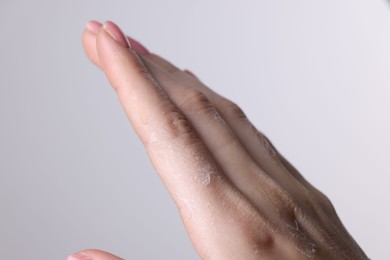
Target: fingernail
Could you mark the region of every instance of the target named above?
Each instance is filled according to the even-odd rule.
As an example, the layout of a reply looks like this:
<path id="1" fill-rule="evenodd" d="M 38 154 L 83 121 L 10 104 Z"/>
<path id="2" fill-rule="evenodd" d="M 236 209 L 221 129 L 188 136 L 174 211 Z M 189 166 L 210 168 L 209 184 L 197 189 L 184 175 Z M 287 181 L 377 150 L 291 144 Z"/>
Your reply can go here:
<path id="1" fill-rule="evenodd" d="M 127 37 L 131 45 L 132 49 L 133 49 L 138 53 L 142 55 L 148 55 L 150 53 L 142 44 L 135 40 L 130 37 Z"/>
<path id="2" fill-rule="evenodd" d="M 73 254 L 75 255 L 68 256 L 67 260 L 92 260 L 94 259 L 86 254 L 87 253 L 82 252 L 81 253 Z"/>
<path id="3" fill-rule="evenodd" d="M 121 30 L 117 25 L 110 21 L 108 21 L 103 24 L 103 27 L 110 35 L 116 42 L 127 48 L 131 48 L 129 47 L 131 46 L 128 40 L 125 36 Z"/>
<path id="4" fill-rule="evenodd" d="M 86 24 L 86 28 L 90 31 L 96 34 L 96 32 L 97 34 L 100 28 L 101 28 L 102 24 L 96 21 L 92 21 L 94 20 L 90 21 Z"/>

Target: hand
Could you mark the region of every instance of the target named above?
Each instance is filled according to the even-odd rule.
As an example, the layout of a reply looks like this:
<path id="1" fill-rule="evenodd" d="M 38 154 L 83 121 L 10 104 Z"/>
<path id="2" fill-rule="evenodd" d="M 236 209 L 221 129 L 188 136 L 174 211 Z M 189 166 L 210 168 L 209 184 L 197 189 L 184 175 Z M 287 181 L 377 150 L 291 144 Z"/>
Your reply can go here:
<path id="1" fill-rule="evenodd" d="M 368 259 L 343 226 L 329 200 L 309 183 L 284 159 L 263 134 L 256 130 L 238 106 L 214 92 L 189 72 L 181 70 L 159 56 L 149 52 L 137 42 L 124 36 L 115 24 L 107 21 L 103 26 L 96 22 L 90 22 L 83 34 L 83 44 L 88 57 L 103 70 L 115 91 L 130 121 L 143 143 L 154 166 L 179 209 L 182 220 L 197 252 L 204 259 Z M 82 259 L 83 254 L 95 259 L 121 259 L 110 254 L 95 250 L 86 250 L 68 259 Z"/>

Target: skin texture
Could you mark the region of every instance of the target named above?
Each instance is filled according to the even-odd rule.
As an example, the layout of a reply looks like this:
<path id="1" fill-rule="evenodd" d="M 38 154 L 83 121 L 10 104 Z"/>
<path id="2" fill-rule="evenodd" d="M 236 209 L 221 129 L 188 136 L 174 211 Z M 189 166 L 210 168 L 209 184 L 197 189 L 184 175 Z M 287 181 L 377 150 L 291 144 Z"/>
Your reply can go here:
<path id="1" fill-rule="evenodd" d="M 239 107 L 210 89 L 191 73 L 180 69 L 157 55 L 150 52 L 136 41 L 123 35 L 118 27 L 110 21 L 103 24 L 91 21 L 83 33 L 82 39 L 85 52 L 92 62 L 102 69 L 117 95 L 130 122 L 145 146 L 151 161 L 177 206 L 186 229 L 196 251 L 202 259 L 368 259 L 343 226 L 328 198 L 306 181 L 294 167 L 275 149 L 267 138 L 253 126 Z M 79 259 L 110 260 L 122 258 L 97 250 L 85 250 L 68 258 L 70 260 Z"/>

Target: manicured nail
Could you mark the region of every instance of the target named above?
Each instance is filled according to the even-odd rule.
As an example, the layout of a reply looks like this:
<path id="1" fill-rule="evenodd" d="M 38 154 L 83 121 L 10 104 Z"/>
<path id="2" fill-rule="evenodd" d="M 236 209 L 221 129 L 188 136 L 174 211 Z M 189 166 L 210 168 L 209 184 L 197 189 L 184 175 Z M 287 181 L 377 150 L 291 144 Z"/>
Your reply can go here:
<path id="1" fill-rule="evenodd" d="M 90 31 L 96 34 L 102 26 L 102 24 L 96 21 L 92 21 L 94 20 L 90 21 L 86 24 L 86 28 Z"/>
<path id="2" fill-rule="evenodd" d="M 127 38 L 123 33 L 119 27 L 117 25 L 110 21 L 108 21 L 103 24 L 103 27 L 110 35 L 116 42 L 127 48 L 131 48 L 129 47 L 131 46 Z"/>
<path id="3" fill-rule="evenodd" d="M 75 255 L 68 256 L 67 260 L 92 260 L 94 259 L 86 254 L 87 253 L 82 252 L 81 253 L 73 254 Z"/>
<path id="4" fill-rule="evenodd" d="M 142 44 L 135 40 L 130 37 L 127 37 L 131 45 L 132 49 L 133 49 L 138 53 L 142 55 L 148 55 L 150 53 Z"/>

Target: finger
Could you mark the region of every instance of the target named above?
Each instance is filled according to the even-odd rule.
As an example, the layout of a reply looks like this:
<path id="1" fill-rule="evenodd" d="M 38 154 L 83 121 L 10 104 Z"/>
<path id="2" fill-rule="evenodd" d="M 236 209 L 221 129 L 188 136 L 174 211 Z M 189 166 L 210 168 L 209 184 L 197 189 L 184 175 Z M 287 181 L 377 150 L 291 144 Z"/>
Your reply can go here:
<path id="1" fill-rule="evenodd" d="M 300 192 L 301 188 L 296 179 L 289 175 L 284 176 L 284 183 L 290 184 L 283 187 L 277 182 L 273 180 L 253 163 L 252 159 L 237 140 L 208 99 L 202 92 L 192 90 L 184 85 L 168 81 L 174 78 L 168 76 L 151 62 L 144 58 L 148 65 L 148 68 L 152 69 L 154 75 L 159 75 L 161 81 L 165 83 L 164 88 L 169 97 L 189 119 L 196 131 L 220 166 L 225 174 L 252 205 L 258 221 L 256 225 L 260 225 L 265 234 L 276 227 L 279 232 L 285 236 L 291 239 L 299 240 L 298 247 L 303 251 L 309 254 L 314 249 L 310 246 L 314 244 L 309 236 L 304 235 L 303 231 L 295 229 L 297 220 L 295 204 L 291 197 L 300 199 L 303 201 L 307 198 Z M 202 159 L 200 165 L 207 166 Z M 242 171 L 243 164 L 246 170 Z M 232 208 L 236 208 L 235 204 Z"/>
<path id="2" fill-rule="evenodd" d="M 179 71 L 182 71 L 174 65 L 168 61 L 164 59 L 156 54 L 149 53 L 151 54 L 147 55 L 144 55 L 143 58 L 147 59 L 147 60 L 152 62 L 155 64 L 156 64 L 165 70 L 165 72 L 172 73 Z"/>
<path id="3" fill-rule="evenodd" d="M 276 149 L 265 135 L 256 129 L 256 128 L 245 115 L 241 108 L 231 101 L 224 98 L 208 90 L 208 95 L 222 115 L 237 137 L 261 168 L 268 173 L 279 183 L 285 188 L 295 185 L 292 180 L 294 179 L 298 180 L 300 184 L 297 189 L 301 194 L 305 193 L 303 197 L 306 198 L 307 191 L 316 195 L 320 195 L 319 191 L 310 184 Z"/>
<path id="4" fill-rule="evenodd" d="M 170 62 L 156 54 L 149 52 L 145 46 L 144 46 L 136 40 L 128 36 L 126 36 L 132 47 L 137 53 L 160 67 L 166 71 L 171 73 L 178 72 L 183 72 L 195 78 L 197 77 L 191 72 L 187 70 L 182 71 L 177 67 Z M 100 65 L 96 48 L 96 35 L 102 26 L 102 24 L 96 21 L 91 21 L 87 23 L 87 24 L 82 36 L 82 40 L 84 49 L 90 59 L 95 65 L 100 66 Z"/>
<path id="5" fill-rule="evenodd" d="M 294 214 L 290 212 L 287 215 L 286 211 L 293 211 L 293 207 L 285 207 L 293 204 L 288 194 L 300 194 L 301 187 L 295 178 L 289 175 L 284 174 L 279 177 L 284 180 L 283 185 L 274 181 L 274 171 L 266 172 L 257 164 L 242 145 L 240 141 L 221 115 L 214 105 L 208 98 L 212 94 L 211 90 L 199 91 L 201 87 L 193 87 L 193 85 L 181 84 L 186 81 L 175 82 L 175 77 L 171 77 L 163 72 L 161 68 L 157 66 L 145 58 L 145 63 L 151 71 L 162 83 L 164 89 L 170 98 L 188 118 L 201 138 L 224 172 L 232 182 L 259 211 L 264 213 L 267 218 L 275 220 L 275 223 L 279 221 L 289 222 L 293 223 Z M 280 194 L 273 196 L 269 194 L 280 193 Z M 245 170 L 241 169 L 245 164 Z"/>
<path id="6" fill-rule="evenodd" d="M 114 255 L 100 250 L 92 249 L 87 249 L 89 250 L 84 250 L 74 254 L 70 256 L 68 256 L 67 260 L 123 260 L 123 259 L 119 257 Z"/>
<path id="7" fill-rule="evenodd" d="M 90 59 L 94 64 L 100 66 L 99 62 L 98 55 L 96 48 L 96 35 L 102 26 L 102 24 L 96 21 L 89 21 L 86 26 L 86 30 L 84 30 L 82 38 L 83 46 L 85 51 Z M 139 55 L 146 56 L 148 59 L 164 69 L 166 71 L 172 73 L 181 70 L 175 66 L 171 63 L 165 59 L 161 58 L 159 55 L 151 53 L 140 43 L 136 40 L 128 36 L 126 36 L 131 46 Z"/>
<path id="8" fill-rule="evenodd" d="M 234 103 L 221 97 L 202 84 L 198 84 L 194 87 L 206 94 L 206 95 L 215 106 L 240 141 L 250 154 L 256 161 L 266 172 L 275 173 L 278 177 L 278 179 L 283 180 L 286 174 L 291 174 L 301 182 L 306 187 L 314 191 L 318 194 L 318 191 L 309 183 L 305 179 L 295 168 L 291 167 L 291 165 L 272 145 L 267 138 L 252 125 L 240 108 L 235 105 Z M 83 42 L 88 56 L 96 65 L 98 62 L 96 47 L 96 40 L 94 32 L 102 25 L 94 22 L 86 27 L 90 29 L 84 33 Z M 146 59 L 148 59 L 169 72 L 174 72 L 179 70 L 175 65 L 156 55 L 147 56 L 147 52 L 140 51 L 146 55 Z M 185 70 L 186 73 L 193 76 L 192 72 Z M 141 45 L 137 41 L 137 46 Z M 142 50 L 147 48 L 142 46 Z"/>
<path id="9" fill-rule="evenodd" d="M 97 47 L 100 64 L 106 74 L 109 81 L 117 93 L 120 101 L 130 121 L 146 147 L 152 146 L 156 143 L 164 143 L 177 142 L 178 149 L 183 149 L 188 145 L 200 143 L 191 125 L 185 117 L 170 100 L 166 94 L 144 65 L 142 61 L 134 51 L 128 49 L 124 40 L 122 38 L 122 45 L 117 42 L 111 35 L 120 35 L 116 26 L 108 21 L 105 28 L 100 30 L 97 36 Z"/>
<path id="10" fill-rule="evenodd" d="M 292 175 L 306 187 L 312 191 L 319 193 L 295 170 L 291 166 L 271 144 L 266 137 L 253 126 L 239 107 L 232 102 L 220 96 L 202 84 L 192 84 L 191 86 L 205 94 L 206 96 L 217 109 L 222 117 L 233 131 L 237 138 L 243 145 L 252 157 L 264 171 L 272 176 L 285 188 L 289 189 L 295 181 L 291 179 L 288 175 Z M 165 81 L 166 77 L 155 65 L 160 67 L 167 72 L 175 72 L 179 70 L 175 65 L 156 55 L 140 51 L 144 53 L 143 59 L 153 75 L 157 77 L 160 81 Z M 93 45 L 96 39 L 93 33 L 87 33 L 83 42 L 88 49 L 87 54 L 95 64 L 97 59 L 96 47 L 88 47 Z M 90 32 L 95 32 L 99 25 L 98 23 L 88 27 Z M 175 91 L 171 91 L 169 95 L 176 96 Z M 192 73 L 186 70 L 186 74 L 193 75 Z M 168 87 L 173 84 L 162 84 Z M 143 50 L 147 48 L 142 46 Z M 178 77 L 183 76 L 181 73 Z M 137 46 L 141 44 L 137 43 Z"/>
<path id="11" fill-rule="evenodd" d="M 231 129 L 246 150 L 262 169 L 278 181 L 284 187 L 291 186 L 291 178 L 287 178 L 290 174 L 307 188 L 316 190 L 311 184 L 307 182 L 303 176 L 278 152 L 266 136 L 255 128 L 239 106 L 233 102 L 221 96 L 200 82 L 198 81 L 193 81 L 191 85 L 194 89 L 204 93 L 220 114 L 223 119 Z M 176 75 L 183 80 L 186 80 L 181 73 Z M 191 75 L 193 73 L 187 73 Z"/>
<path id="12" fill-rule="evenodd" d="M 229 114 L 224 113 L 225 108 L 218 98 L 219 96 L 204 86 L 197 83 L 195 88 L 202 91 L 191 91 L 188 87 L 184 87 L 174 82 L 166 82 L 171 80 L 164 72 L 172 72 L 175 67 L 170 63 L 159 57 L 150 59 L 150 54 L 142 58 L 153 75 L 157 77 L 159 81 L 163 83 L 164 88 L 168 95 L 172 100 L 189 118 L 192 124 L 196 129 L 202 139 L 230 179 L 235 185 L 241 191 L 255 204 L 259 207 L 266 208 L 270 207 L 265 201 L 267 191 L 265 188 L 259 191 L 258 186 L 254 183 L 264 183 L 265 173 L 255 165 L 247 150 L 239 143 L 244 141 L 244 147 L 249 143 L 254 150 L 249 150 L 250 155 L 255 154 L 256 162 L 261 164 L 261 167 L 265 166 L 273 166 L 264 169 L 269 175 L 277 175 L 277 179 L 281 180 L 282 185 L 287 191 L 291 192 L 300 188 L 292 184 L 297 181 L 281 170 L 275 170 L 274 162 L 275 158 L 264 157 L 264 147 L 267 152 L 271 151 L 264 138 L 260 144 L 256 142 L 254 147 L 248 140 L 243 138 L 244 132 L 237 128 L 236 118 L 232 118 Z M 252 171 L 246 171 L 236 174 L 242 165 L 246 165 Z M 234 127 L 232 132 L 229 126 L 225 124 L 224 119 Z M 258 140 L 259 136 L 253 136 L 253 130 L 250 136 L 253 140 Z M 221 113 L 214 109 L 213 103 L 217 104 L 217 108 Z M 240 130 L 239 135 L 235 135 L 236 130 Z M 226 107 L 227 111 L 231 111 L 231 107 Z M 196 115 L 200 113 L 204 114 L 202 116 Z M 236 158 L 234 161 L 228 158 Z M 259 156 L 259 147 L 261 151 Z M 211 102 L 207 99 L 210 97 Z M 206 93 L 206 97 L 202 92 Z"/>
<path id="13" fill-rule="evenodd" d="M 277 201 L 277 203 L 283 204 L 281 205 L 276 205 L 278 206 L 272 205 L 270 206 L 274 206 L 270 208 L 278 209 L 279 208 L 283 210 L 285 207 L 285 205 L 289 205 L 290 206 L 294 204 L 292 202 L 291 204 L 288 200 L 290 198 L 290 196 L 286 194 L 285 190 L 277 185 L 277 181 L 276 183 L 271 181 L 265 182 L 265 183 L 268 189 L 265 190 L 271 192 L 271 194 L 276 192 L 276 194 L 273 195 L 275 196 L 269 196 L 269 198 L 275 197 L 277 199 L 282 199 L 282 201 Z M 255 190 L 252 191 L 249 190 L 252 189 L 257 186 L 256 183 L 260 184 L 264 183 L 264 178 L 263 181 L 257 182 L 253 182 L 252 185 L 238 185 L 244 187 L 248 187 L 247 189 L 243 189 L 240 191 L 249 191 L 251 192 L 248 192 L 249 195 L 254 194 L 259 194 L 259 192 Z M 244 223 L 244 226 L 252 227 L 253 226 L 262 226 L 264 229 L 264 220 L 262 217 L 264 216 L 257 216 L 259 217 L 258 220 L 260 220 L 261 224 L 257 223 L 254 225 L 245 225 Z M 184 200 L 181 196 L 177 196 L 176 201 L 180 208 L 180 201 L 178 203 L 177 199 L 181 200 L 184 204 L 188 204 L 188 198 L 184 198 Z M 280 212 L 279 216 L 285 215 L 292 218 L 290 222 L 293 221 L 294 216 L 292 215 L 290 211 L 288 214 L 282 214 L 286 212 Z M 104 70 L 106 70 L 104 67 L 104 63 L 102 60 L 102 55 L 101 57 L 99 50 L 99 61 Z M 202 159 L 201 163 L 197 163 L 200 165 L 205 166 L 205 164 L 207 169 L 209 166 L 207 163 L 207 161 L 203 161 Z M 211 197 L 205 196 L 204 197 L 200 196 L 199 197 L 202 202 L 201 205 L 204 201 L 204 199 L 212 198 L 212 195 Z M 142 71 L 146 74 L 147 74 L 150 73 L 146 70 L 145 66 L 138 71 Z M 247 205 L 244 207 L 246 211 L 251 209 L 251 205 L 249 205 L 245 203 L 242 203 Z M 255 209 L 253 213 L 251 214 L 243 214 L 246 216 L 253 216 L 252 214 L 254 214 L 258 215 L 256 209 Z M 236 200 L 234 204 L 233 202 L 231 208 L 237 209 L 237 201 Z M 242 227 L 242 223 L 246 221 L 244 221 L 244 216 L 239 217 L 241 221 L 241 225 L 237 225 Z M 148 149 L 149 153 L 151 156 L 152 162 L 153 160 L 153 153 Z M 191 94 L 190 97 L 188 100 L 197 100 L 199 101 L 199 98 L 191 98 Z M 210 183 L 210 180 L 209 175 L 206 179 L 206 183 Z M 194 103 L 196 107 L 196 104 L 202 103 L 203 102 L 191 102 L 191 101 L 188 103 Z M 289 236 L 295 236 L 294 232 L 291 231 Z M 163 73 L 155 73 L 155 74 L 160 76 L 165 74 Z M 172 189 L 170 189 L 169 186 L 169 182 L 168 185 L 166 184 L 168 187 L 168 191 L 169 189 L 172 195 Z M 249 180 L 245 177 L 243 178 L 238 178 L 237 180 L 243 179 L 244 180 Z M 222 218 L 220 219 L 225 219 L 223 218 L 227 216 L 222 214 L 220 217 Z M 174 92 L 170 92 L 169 98 L 170 97 L 172 97 Z M 111 82 L 111 84 L 115 87 L 113 88 L 117 87 L 115 83 Z M 194 203 L 194 200 L 191 200 L 191 201 L 192 206 L 197 203 Z M 233 152 L 238 149 L 228 149 L 229 151 L 233 151 Z M 198 227 L 199 229 L 193 231 L 195 232 L 192 233 L 196 233 L 196 231 L 201 231 L 200 230 L 199 225 Z M 195 156 L 195 161 L 198 161 L 199 157 Z M 223 201 L 222 205 L 226 206 L 226 201 Z M 208 156 L 205 156 L 206 158 L 210 158 L 211 156 L 209 153 Z M 150 65 L 152 65 L 151 68 L 153 68 L 154 63 L 151 62 Z M 224 139 L 224 141 L 226 144 L 226 135 L 225 137 L 221 139 Z M 155 163 L 154 164 L 154 165 L 158 167 L 155 168 L 158 168 L 159 165 Z M 152 138 L 161 141 L 160 138 L 156 138 Z M 161 176 L 165 174 L 161 174 L 161 172 L 165 172 L 163 171 L 159 171 Z M 152 78 L 153 79 L 150 74 L 149 75 L 148 79 Z M 206 152 L 203 153 L 204 156 L 207 153 L 207 150 L 206 148 Z M 198 234 L 203 232 L 207 232 L 206 230 L 202 230 L 204 231 L 198 233 Z M 199 125 L 209 125 L 207 124 L 196 124 Z M 295 195 L 295 192 L 289 192 L 294 195 Z M 199 208 L 199 205 L 196 205 L 195 208 Z M 293 207 L 289 207 L 290 210 L 293 210 Z M 242 162 L 240 163 L 237 164 L 239 165 L 243 165 Z M 235 210 L 234 214 L 237 214 L 237 210 Z M 293 188 L 297 186 L 296 185 L 292 185 Z M 119 88 L 117 88 L 116 89 L 119 93 Z M 277 194 L 277 193 L 281 193 L 286 195 Z M 271 201 L 271 204 L 275 202 L 276 201 Z M 190 209 L 191 214 L 189 215 L 192 215 L 192 210 Z M 191 228 L 191 226 L 194 227 L 194 225 L 190 225 L 190 230 Z M 178 100 L 174 103 L 178 104 Z M 240 153 L 238 154 L 245 154 L 244 152 Z M 136 127 L 135 127 L 137 132 L 139 133 L 139 130 L 138 132 Z M 189 194 L 195 194 L 191 192 L 190 192 Z M 121 97 L 120 93 L 117 94 Z M 164 177 L 162 176 L 163 181 L 164 181 Z M 235 197 L 237 200 L 237 196 L 232 196 Z M 154 71 L 158 71 L 158 67 L 157 69 Z M 185 110 L 187 109 L 183 108 L 181 109 Z M 206 142 L 209 144 L 210 146 L 210 142 Z M 148 147 L 148 145 L 146 143 L 147 149 Z M 235 176 L 233 175 L 229 175 L 229 177 L 231 176 Z M 221 221 L 221 223 L 224 223 L 224 221 Z M 284 199 L 288 199 L 287 200 L 286 202 Z M 98 47 L 99 45 L 99 40 L 98 42 Z M 188 110 L 187 111 L 192 111 L 190 110 L 192 109 Z M 176 166 L 178 166 L 176 163 L 175 168 Z M 253 175 L 252 177 L 256 175 L 251 174 Z M 241 230 L 236 230 L 239 231 L 243 231 Z M 111 55 L 107 55 L 108 57 Z M 126 108 L 125 106 L 125 110 L 127 110 Z M 130 117 L 130 121 L 132 121 Z M 216 132 L 220 132 L 222 131 L 218 131 Z M 141 138 L 142 140 L 142 136 L 140 136 Z M 239 170 L 236 172 L 240 172 Z M 187 185 L 183 185 L 184 187 Z M 250 196 L 247 197 L 251 198 Z M 217 200 L 214 201 L 218 201 L 218 198 Z M 215 146 L 218 147 L 218 146 L 219 145 Z M 166 156 L 166 154 L 163 155 Z M 221 159 L 223 157 L 222 155 Z M 263 177 L 265 176 L 263 175 L 262 175 Z M 224 227 L 223 227 L 224 229 L 226 228 Z M 266 232 L 263 233 L 266 234 Z M 203 248 L 205 248 L 204 245 Z M 183 102 L 186 103 L 188 102 Z M 195 111 L 197 110 L 196 108 Z M 188 112 L 186 113 L 189 114 Z M 128 115 L 129 117 L 129 112 Z M 209 135 L 212 136 L 214 135 Z M 212 144 L 211 147 L 213 146 Z M 268 196 L 263 196 L 266 197 Z M 229 206 L 228 209 L 230 208 Z M 284 230 L 279 230 L 282 231 Z"/>
<path id="14" fill-rule="evenodd" d="M 168 77 L 152 63 L 145 59 L 146 64 L 163 84 L 164 89 L 175 104 L 183 111 L 193 124 L 200 136 L 232 182 L 263 215 L 267 219 L 272 219 L 271 224 L 286 228 L 278 231 L 293 240 L 298 237 L 302 240 L 298 247 L 303 246 L 301 250 L 308 254 L 312 253 L 314 243 L 309 236 L 310 230 L 305 231 L 296 229 L 297 221 L 307 221 L 306 216 L 297 211 L 297 205 L 302 206 L 308 214 L 317 215 L 316 212 L 324 212 L 317 202 L 317 198 L 323 198 L 322 194 L 309 184 L 276 150 L 264 135 L 256 130 L 237 105 L 221 97 L 203 85 L 197 84 L 179 84 L 168 81 L 173 77 Z M 325 223 L 330 221 L 322 213 L 319 217 Z M 221 102 L 216 105 L 219 110 L 213 109 L 216 102 Z M 247 171 L 240 170 L 244 164 Z M 257 163 L 253 165 L 253 159 Z M 304 245 L 309 245 L 306 249 Z M 209 101 L 213 99 L 214 103 Z"/>
<path id="15" fill-rule="evenodd" d="M 241 195 L 230 183 L 194 129 L 191 123 L 183 113 L 175 106 L 162 89 L 158 82 L 147 69 L 135 51 L 129 50 L 124 37 L 113 23 L 107 22 L 97 34 L 97 48 L 100 64 L 112 86 L 116 91 L 120 101 L 132 125 L 144 144 L 152 162 L 171 195 L 178 206 L 184 222 L 198 252 L 202 255 L 211 248 L 219 252 L 226 252 L 226 248 L 218 248 L 218 246 L 234 243 L 235 239 L 233 233 L 243 237 L 248 231 L 247 227 L 259 227 L 263 223 L 253 223 L 258 220 L 252 217 L 257 211 L 245 200 L 237 202 Z M 219 219 L 218 222 L 209 221 L 211 215 L 213 219 Z M 248 243 L 247 239 L 238 243 Z M 237 223 L 227 226 L 225 223 Z M 251 223 L 243 226 L 243 222 Z M 219 230 L 224 230 L 223 234 Z M 211 243 L 214 248 L 210 247 Z"/>
<path id="16" fill-rule="evenodd" d="M 295 241 L 299 240 L 297 247 L 308 254 L 312 254 L 313 250 L 314 242 L 304 230 L 295 228 L 298 224 L 297 220 L 302 218 L 296 210 L 296 200 L 306 202 L 307 198 L 306 193 L 302 192 L 302 185 L 291 175 L 284 173 L 282 177 L 284 182 L 275 181 L 274 171 L 265 173 L 258 165 L 248 153 L 231 129 L 226 123 L 221 115 L 203 92 L 182 80 L 176 81 L 176 77 L 172 77 L 170 73 L 164 73 L 161 68 L 150 62 L 146 59 L 144 59 L 146 63 L 153 73 L 162 83 L 163 88 L 171 99 L 188 118 L 203 141 L 225 173 L 235 186 L 255 208 L 261 214 L 257 216 L 260 221 L 268 224 L 268 228 L 276 229 L 285 237 Z"/>
<path id="17" fill-rule="evenodd" d="M 188 82 L 185 74 L 175 74 L 173 78 L 166 74 L 161 70 L 159 66 L 145 56 L 143 60 L 152 73 L 162 82 L 162 86 L 172 100 L 189 118 L 205 143 L 234 184 L 245 194 L 254 201 L 264 203 L 264 197 L 261 191 L 254 192 L 251 188 L 254 187 L 259 188 L 255 184 L 260 182 L 264 183 L 264 176 L 261 175 L 259 180 L 259 172 L 265 173 L 270 176 L 287 191 L 291 194 L 298 194 L 302 195 L 302 188 L 300 184 L 304 184 L 307 188 L 314 189 L 278 152 L 264 135 L 256 129 L 238 106 L 232 102 L 220 96 L 197 80 Z M 250 169 L 254 160 L 257 163 L 253 167 L 256 174 L 250 171 L 246 172 L 240 172 L 240 175 L 235 174 L 240 166 L 245 165 Z M 158 64 L 164 64 L 164 60 L 158 60 Z M 227 158 L 235 158 L 234 162 Z M 176 77 L 180 83 L 175 82 Z M 201 116 L 197 115 L 200 113 L 204 114 Z M 183 82 L 188 84 L 179 84 Z"/>
<path id="18" fill-rule="evenodd" d="M 96 34 L 102 26 L 102 24 L 96 21 L 91 21 L 86 24 L 86 28 L 84 30 L 82 34 L 82 43 L 84 50 L 87 55 L 87 56 L 96 66 L 100 67 L 100 64 L 98 55 L 96 47 Z"/>
<path id="19" fill-rule="evenodd" d="M 293 227 L 296 220 L 305 221 L 309 219 L 306 214 L 313 216 L 318 216 L 318 220 L 328 224 L 332 221 L 332 226 L 336 227 L 340 230 L 345 230 L 334 212 L 334 208 L 327 197 L 308 182 L 274 147 L 264 134 L 258 131 L 236 104 L 220 96 L 202 84 L 194 84 L 194 86 L 205 94 L 215 106 L 227 124 L 232 130 L 239 141 L 245 148 L 263 171 L 267 173 L 274 181 L 268 183 L 266 190 L 271 198 L 281 198 L 272 206 L 281 209 L 280 213 L 286 217 L 286 221 Z M 261 183 L 254 181 L 250 184 L 244 187 L 240 190 L 250 189 L 250 187 L 256 187 L 261 186 Z M 304 209 L 305 214 L 301 215 L 300 211 L 296 211 L 296 205 Z M 302 250 L 310 252 L 312 249 L 310 247 Z M 289 235 L 295 236 L 298 234 L 290 233 Z M 307 230 L 307 234 L 313 231 Z M 250 195 L 251 190 L 247 190 Z M 294 201 L 289 199 L 294 197 Z M 253 191 L 255 194 L 259 191 Z"/>

